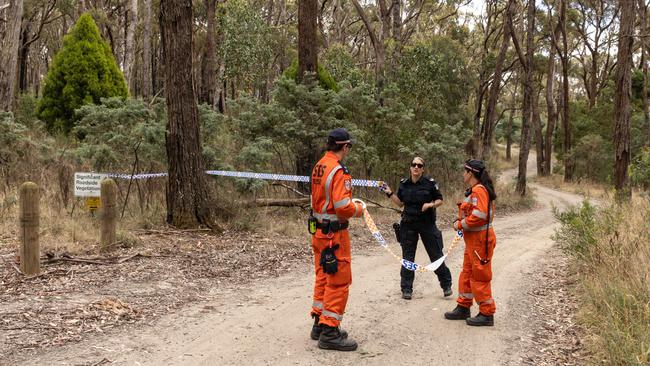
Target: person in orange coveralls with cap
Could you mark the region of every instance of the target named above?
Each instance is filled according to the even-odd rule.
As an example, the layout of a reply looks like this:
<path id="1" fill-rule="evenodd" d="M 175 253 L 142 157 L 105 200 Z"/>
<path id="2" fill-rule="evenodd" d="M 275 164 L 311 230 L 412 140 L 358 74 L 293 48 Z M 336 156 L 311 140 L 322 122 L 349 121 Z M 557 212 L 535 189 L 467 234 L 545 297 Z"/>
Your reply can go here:
<path id="1" fill-rule="evenodd" d="M 459 204 L 460 217 L 453 223 L 454 230 L 462 230 L 465 243 L 463 266 L 459 280 L 459 295 L 456 308 L 444 314 L 446 319 L 455 320 L 466 320 L 467 325 L 478 326 L 493 326 L 496 307 L 491 291 L 491 282 L 492 276 L 491 261 L 496 244 L 496 239 L 494 231 L 491 225 L 494 215 L 494 201 L 496 197 L 492 180 L 486 169 L 484 162 L 480 160 L 469 159 L 464 163 L 464 183 L 471 187 L 465 192 L 465 200 Z M 470 309 L 474 300 L 479 304 L 479 312 L 477 316 L 471 317 Z"/>
<path id="2" fill-rule="evenodd" d="M 349 288 L 352 281 L 350 240 L 348 230 L 348 219 L 363 216 L 363 206 L 352 201 L 352 179 L 348 170 L 341 162 L 347 157 L 354 142 L 344 128 L 336 128 L 329 133 L 327 141 L 327 151 L 314 167 L 311 174 L 312 210 L 311 223 L 315 224 L 315 233 L 311 227 L 315 269 L 315 280 L 311 313 L 314 323 L 310 337 L 318 342 L 319 348 L 346 351 L 355 351 L 358 344 L 339 328 L 347 304 Z"/>

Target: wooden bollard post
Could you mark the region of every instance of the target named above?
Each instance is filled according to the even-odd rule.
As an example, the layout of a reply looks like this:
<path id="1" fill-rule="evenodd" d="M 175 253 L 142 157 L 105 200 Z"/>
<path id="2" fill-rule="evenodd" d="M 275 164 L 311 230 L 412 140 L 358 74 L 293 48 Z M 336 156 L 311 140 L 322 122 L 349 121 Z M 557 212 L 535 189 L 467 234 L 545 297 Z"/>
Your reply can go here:
<path id="1" fill-rule="evenodd" d="M 114 180 L 108 178 L 101 181 L 101 207 L 100 211 L 101 215 L 100 218 L 101 222 L 100 243 L 100 247 L 102 251 L 109 249 L 110 245 L 116 242 L 117 210 L 116 195 L 117 197 L 117 186 Z"/>
<path id="2" fill-rule="evenodd" d="M 34 275 L 40 273 L 40 257 L 39 234 L 39 223 L 40 219 L 39 208 L 39 199 L 40 195 L 38 185 L 32 182 L 27 182 L 21 185 L 19 193 L 19 203 L 20 237 L 21 243 L 19 251 L 20 257 L 20 268 L 23 273 L 27 275 Z"/>

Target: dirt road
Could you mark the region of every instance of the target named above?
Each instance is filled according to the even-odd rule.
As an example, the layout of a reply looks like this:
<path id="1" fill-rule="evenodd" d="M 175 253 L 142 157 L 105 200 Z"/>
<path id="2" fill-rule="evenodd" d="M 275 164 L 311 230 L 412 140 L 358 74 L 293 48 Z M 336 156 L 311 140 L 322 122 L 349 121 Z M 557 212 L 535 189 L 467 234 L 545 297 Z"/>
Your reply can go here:
<path id="1" fill-rule="evenodd" d="M 532 284 L 532 274 L 538 267 L 537 262 L 553 244 L 550 238 L 556 225 L 551 212 L 552 204 L 560 208 L 580 201 L 581 197 L 533 185 L 540 206 L 533 211 L 506 217 L 497 217 L 494 225 L 498 239 L 493 265 L 494 276 L 493 292 L 497 305 L 494 328 L 473 328 L 460 321 L 443 320 L 443 313 L 455 306 L 454 298 L 444 299 L 433 273 L 417 274 L 414 289 L 414 298 L 410 301 L 401 299 L 399 288 L 399 264 L 379 247 L 369 255 L 353 256 L 353 283 L 346 313 L 342 325 L 359 343 L 359 351 L 347 353 L 320 350 L 308 335 L 311 323 L 308 313 L 310 307 L 313 276 L 310 264 L 306 263 L 287 276 L 256 283 L 251 288 L 223 290 L 210 294 L 213 300 L 165 317 L 153 325 L 135 328 L 119 337 L 115 335 L 98 336 L 78 344 L 52 350 L 23 363 L 41 365 L 110 363 L 116 365 L 373 365 L 405 364 L 484 365 L 519 364 L 521 350 L 516 342 L 526 330 L 526 309 L 520 306 L 520 300 Z M 463 247 L 459 247 L 447 261 L 453 275 L 455 293 Z M 451 243 L 452 231 L 440 222 L 446 243 Z M 422 247 L 418 251 L 417 263 L 427 263 Z M 388 236 L 387 228 L 380 228 Z"/>

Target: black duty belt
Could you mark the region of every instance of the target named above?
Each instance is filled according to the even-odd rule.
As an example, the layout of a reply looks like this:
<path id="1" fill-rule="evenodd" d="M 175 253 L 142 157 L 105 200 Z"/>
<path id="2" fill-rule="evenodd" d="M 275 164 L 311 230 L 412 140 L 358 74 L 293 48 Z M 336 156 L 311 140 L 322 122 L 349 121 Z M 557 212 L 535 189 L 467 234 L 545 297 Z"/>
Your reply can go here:
<path id="1" fill-rule="evenodd" d="M 321 229 L 321 231 L 325 234 L 329 233 L 330 232 L 336 232 L 342 230 L 347 229 L 349 225 L 349 222 L 331 221 L 325 220 L 317 223 L 317 228 Z"/>
<path id="2" fill-rule="evenodd" d="M 402 215 L 401 221 L 405 223 L 420 223 L 429 221 L 433 218 L 429 215 L 424 214 L 420 215 Z"/>

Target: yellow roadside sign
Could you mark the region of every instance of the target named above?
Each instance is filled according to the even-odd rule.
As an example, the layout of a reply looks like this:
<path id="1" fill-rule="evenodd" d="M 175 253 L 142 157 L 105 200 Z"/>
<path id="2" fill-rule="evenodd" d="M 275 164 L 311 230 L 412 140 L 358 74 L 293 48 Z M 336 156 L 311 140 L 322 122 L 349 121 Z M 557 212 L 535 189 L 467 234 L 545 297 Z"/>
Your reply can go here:
<path id="1" fill-rule="evenodd" d="M 86 200 L 86 209 L 92 211 L 99 209 L 101 205 L 101 201 L 100 197 L 87 197 Z"/>

